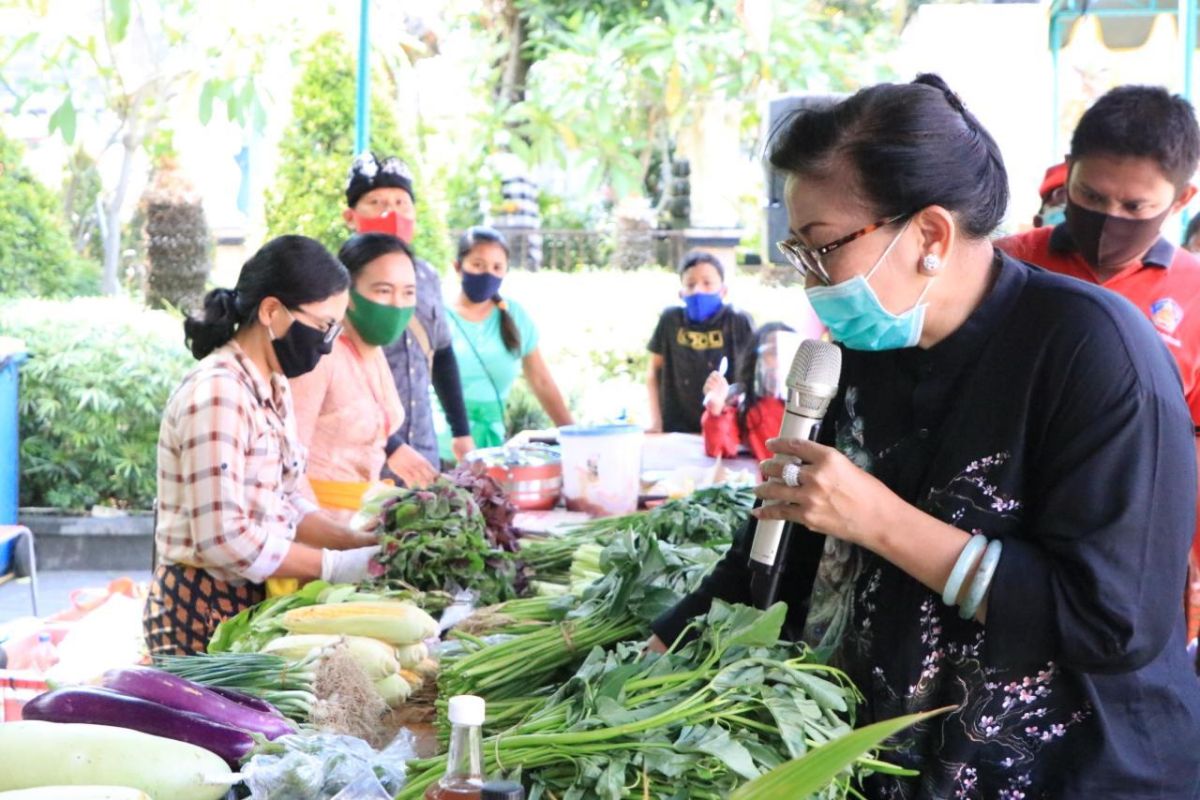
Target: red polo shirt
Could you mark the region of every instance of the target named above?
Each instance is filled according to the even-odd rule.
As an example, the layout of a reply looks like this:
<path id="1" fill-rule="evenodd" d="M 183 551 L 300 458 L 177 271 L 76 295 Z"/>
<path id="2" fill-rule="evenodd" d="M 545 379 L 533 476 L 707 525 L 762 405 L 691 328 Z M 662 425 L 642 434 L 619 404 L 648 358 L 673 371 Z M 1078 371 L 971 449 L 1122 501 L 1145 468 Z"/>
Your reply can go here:
<path id="1" fill-rule="evenodd" d="M 1014 257 L 1052 271 L 1104 286 L 1129 300 L 1150 319 L 1174 358 L 1181 374 L 1185 395 L 1195 423 L 1200 430 L 1200 259 L 1162 238 L 1153 245 L 1141 261 L 1132 265 L 1103 283 L 1078 252 L 1064 223 L 1053 228 L 1040 228 L 998 240 L 996 246 Z"/>

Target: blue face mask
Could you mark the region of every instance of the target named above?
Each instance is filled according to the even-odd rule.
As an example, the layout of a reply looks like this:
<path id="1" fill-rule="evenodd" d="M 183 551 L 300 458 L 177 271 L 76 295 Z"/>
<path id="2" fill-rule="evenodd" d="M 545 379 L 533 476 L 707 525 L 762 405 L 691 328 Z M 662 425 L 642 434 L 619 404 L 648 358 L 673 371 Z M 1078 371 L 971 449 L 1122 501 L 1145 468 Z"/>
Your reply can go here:
<path id="1" fill-rule="evenodd" d="M 907 225 L 894 239 L 866 275 L 859 275 L 835 285 L 807 288 L 806 293 L 815 313 L 828 329 L 833 339 L 854 350 L 877 351 L 910 347 L 918 343 L 922 331 L 927 305 L 921 303 L 933 280 L 928 282 L 912 308 L 898 315 L 890 313 L 881 303 L 869 283 L 869 279 L 879 267 L 906 229 Z"/>
<path id="2" fill-rule="evenodd" d="M 1066 222 L 1066 210 L 1065 206 L 1053 206 L 1045 209 L 1042 214 L 1042 227 L 1054 227 Z"/>
<path id="3" fill-rule="evenodd" d="M 491 273 L 470 273 L 463 271 L 462 276 L 462 288 L 465 295 L 474 303 L 482 303 L 495 297 L 498 293 L 502 282 L 502 278 Z"/>
<path id="4" fill-rule="evenodd" d="M 713 317 L 721 308 L 723 304 L 723 299 L 719 293 L 694 293 L 683 298 L 686 308 L 686 314 L 689 320 L 694 323 L 704 322 Z"/>

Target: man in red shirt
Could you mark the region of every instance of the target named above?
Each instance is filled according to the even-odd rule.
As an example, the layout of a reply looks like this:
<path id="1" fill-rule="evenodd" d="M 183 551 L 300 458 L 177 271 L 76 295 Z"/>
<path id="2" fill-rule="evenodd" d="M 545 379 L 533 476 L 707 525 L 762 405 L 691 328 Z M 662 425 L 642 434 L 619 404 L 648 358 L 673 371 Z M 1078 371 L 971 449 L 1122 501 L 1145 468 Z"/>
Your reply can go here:
<path id="1" fill-rule="evenodd" d="M 1132 301 L 1150 320 L 1177 363 L 1194 423 L 1200 433 L 1200 259 L 1185 250 L 1174 246 L 1159 234 L 1166 219 L 1182 211 L 1198 190 L 1190 182 L 1200 160 L 1200 127 L 1189 102 L 1159 87 L 1123 86 L 1109 91 L 1082 116 L 1073 136 L 1068 160 L 1066 221 L 1056 226 L 1040 228 L 999 240 L 997 246 L 1015 257 L 1050 270 L 1104 286 Z M 1200 632 L 1200 585 L 1189 579 L 1189 642 Z M 1200 563 L 1200 528 L 1193 544 L 1193 565 Z"/>

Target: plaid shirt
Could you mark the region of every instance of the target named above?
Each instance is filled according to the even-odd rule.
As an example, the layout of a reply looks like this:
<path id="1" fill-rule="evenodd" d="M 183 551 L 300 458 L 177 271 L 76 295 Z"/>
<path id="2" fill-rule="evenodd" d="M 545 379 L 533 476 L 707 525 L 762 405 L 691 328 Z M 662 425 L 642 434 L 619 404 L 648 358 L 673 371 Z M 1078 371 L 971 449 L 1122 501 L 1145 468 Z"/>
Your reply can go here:
<path id="1" fill-rule="evenodd" d="M 162 420 L 158 449 L 158 497 L 157 545 L 161 561 L 202 568 L 215 578 L 237 584 L 247 581 L 259 583 L 275 572 L 289 548 L 300 520 L 317 507 L 298 493 L 298 483 L 305 470 L 305 452 L 297 436 L 289 386 L 284 376 L 274 374 L 268 384 L 238 345 L 232 341 L 203 359 L 184 379 L 169 400 Z"/>

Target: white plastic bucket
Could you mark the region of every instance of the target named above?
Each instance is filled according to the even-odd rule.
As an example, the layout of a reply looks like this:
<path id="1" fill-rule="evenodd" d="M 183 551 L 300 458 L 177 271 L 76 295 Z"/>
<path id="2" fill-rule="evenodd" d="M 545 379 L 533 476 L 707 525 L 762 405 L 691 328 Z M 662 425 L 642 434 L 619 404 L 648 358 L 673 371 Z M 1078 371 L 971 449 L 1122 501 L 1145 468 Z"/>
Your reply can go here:
<path id="1" fill-rule="evenodd" d="M 563 493 L 568 510 L 583 511 L 596 516 L 608 516 L 630 513 L 636 510 L 639 491 L 643 437 L 642 429 L 636 425 L 615 424 L 594 426 L 573 425 L 559 428 L 559 437 L 562 449 Z"/>

